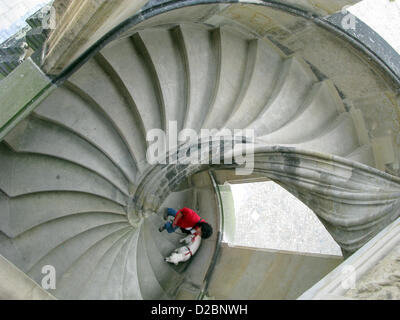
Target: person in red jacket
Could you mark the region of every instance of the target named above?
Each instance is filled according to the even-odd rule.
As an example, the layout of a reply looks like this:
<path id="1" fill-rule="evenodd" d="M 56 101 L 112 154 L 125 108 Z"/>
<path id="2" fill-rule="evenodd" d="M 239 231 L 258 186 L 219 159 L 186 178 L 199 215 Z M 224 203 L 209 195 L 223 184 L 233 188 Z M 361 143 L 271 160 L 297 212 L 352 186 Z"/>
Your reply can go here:
<path id="1" fill-rule="evenodd" d="M 167 215 L 175 217 L 172 223 L 169 221 L 159 228 L 159 231 L 167 230 L 169 234 L 170 233 L 174 233 L 176 229 L 181 228 L 182 232 L 189 234 L 193 234 L 200 235 L 203 239 L 207 239 L 211 236 L 213 231 L 212 226 L 199 216 L 196 212 L 191 209 L 185 207 L 177 211 L 171 208 L 167 208 Z"/>

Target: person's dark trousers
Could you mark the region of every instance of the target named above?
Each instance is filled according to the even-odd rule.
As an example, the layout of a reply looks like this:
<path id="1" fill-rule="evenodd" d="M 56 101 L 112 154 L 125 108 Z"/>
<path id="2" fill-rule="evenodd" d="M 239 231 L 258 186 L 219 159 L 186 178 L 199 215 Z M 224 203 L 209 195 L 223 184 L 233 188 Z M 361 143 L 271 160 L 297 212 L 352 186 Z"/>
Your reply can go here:
<path id="1" fill-rule="evenodd" d="M 169 222 L 166 222 L 164 226 L 168 233 L 172 233 L 176 231 L 177 228 L 178 230 L 178 226 L 174 227 L 172 226 L 172 222 L 168 221 Z M 167 216 L 170 216 L 175 217 L 177 212 L 177 211 L 171 208 L 167 208 Z"/>

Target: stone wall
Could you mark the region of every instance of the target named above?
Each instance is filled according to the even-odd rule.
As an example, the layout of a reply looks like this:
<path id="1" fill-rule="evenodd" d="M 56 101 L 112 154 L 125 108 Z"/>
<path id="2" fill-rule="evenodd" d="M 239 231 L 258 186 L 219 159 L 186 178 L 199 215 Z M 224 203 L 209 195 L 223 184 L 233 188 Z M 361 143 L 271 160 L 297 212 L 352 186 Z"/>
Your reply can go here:
<path id="1" fill-rule="evenodd" d="M 257 249 L 253 249 L 245 247 L 231 247 L 224 243 L 221 248 L 221 252 L 214 271 L 209 289 L 209 296 L 219 299 L 295 299 L 301 294 L 342 262 L 342 258 L 337 256 L 315 255 L 307 255 L 290 252 Z"/>

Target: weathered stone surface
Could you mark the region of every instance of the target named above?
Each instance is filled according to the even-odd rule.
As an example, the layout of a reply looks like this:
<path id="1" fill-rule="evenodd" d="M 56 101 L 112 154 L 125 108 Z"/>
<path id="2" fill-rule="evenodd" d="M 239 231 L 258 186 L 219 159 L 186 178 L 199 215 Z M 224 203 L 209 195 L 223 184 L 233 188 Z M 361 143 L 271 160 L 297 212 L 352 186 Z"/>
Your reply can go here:
<path id="1" fill-rule="evenodd" d="M 29 57 L 28 59 L 16 69 L 5 79 L 0 82 L 0 140 L 20 121 L 25 117 L 43 100 L 55 89 L 50 80 Z"/>
<path id="2" fill-rule="evenodd" d="M 400 227 L 400 219 L 398 219 L 384 229 L 365 245 L 325 277 L 304 293 L 299 299 L 304 300 L 336 299 L 340 300 L 353 299 L 396 299 L 399 293 L 398 282 L 399 259 Z"/>
<path id="3" fill-rule="evenodd" d="M 342 261 L 342 257 L 314 254 L 302 254 L 275 250 L 259 249 L 223 244 L 221 250 L 220 259 L 217 263 L 209 290 L 209 295 L 216 299 L 231 300 L 242 299 L 243 296 L 257 300 L 290 300 L 295 299 L 305 290 L 340 264 Z"/>
<path id="4" fill-rule="evenodd" d="M 50 35 L 46 43 L 46 51 L 42 68 L 49 74 L 59 74 L 64 68 L 98 40 L 108 31 L 125 19 L 137 12 L 148 0 L 133 1 L 127 0 L 116 0 L 112 1 L 102 0 L 81 0 L 72 2 L 64 0 L 57 0 L 55 4 L 57 15 L 57 27 Z"/>
<path id="5" fill-rule="evenodd" d="M 31 279 L 23 272 L 17 268 L 3 257 L 0 254 L 0 300 L 54 300 L 55 298 L 50 294 L 43 289 Z"/>
<path id="6" fill-rule="evenodd" d="M 345 159 L 297 149 L 277 146 L 272 147 L 256 146 L 254 157 L 254 172 L 264 176 L 278 183 L 301 200 L 312 209 L 347 255 L 360 248 L 382 229 L 398 217 L 400 203 L 398 197 L 400 190 L 400 179 L 372 168 Z M 152 177 L 153 185 L 151 193 L 162 194 L 159 205 L 168 194 L 168 189 L 153 186 L 155 181 L 159 181 L 165 175 L 175 176 L 174 185 L 178 185 L 184 177 L 174 170 L 158 171 L 159 178 Z M 186 175 L 188 176 L 199 170 L 199 166 L 193 166 Z M 138 198 L 145 198 L 149 195 L 139 194 Z M 225 167 L 221 164 L 221 169 Z"/>
<path id="7" fill-rule="evenodd" d="M 400 300 L 400 245 L 395 247 L 381 260 L 367 274 L 363 275 L 355 285 L 355 289 L 350 289 L 344 296 L 355 299 L 368 300 Z"/>

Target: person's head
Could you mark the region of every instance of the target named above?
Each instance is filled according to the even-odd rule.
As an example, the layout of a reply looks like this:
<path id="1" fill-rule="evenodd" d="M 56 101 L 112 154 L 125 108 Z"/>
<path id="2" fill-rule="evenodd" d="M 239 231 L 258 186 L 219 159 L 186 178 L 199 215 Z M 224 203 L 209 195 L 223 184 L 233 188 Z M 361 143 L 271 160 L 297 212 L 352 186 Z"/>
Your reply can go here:
<path id="1" fill-rule="evenodd" d="M 203 222 L 199 224 L 199 229 L 201 230 L 200 234 L 201 238 L 206 239 L 207 239 L 212 235 L 213 231 L 213 229 L 211 225 L 206 222 Z"/>

